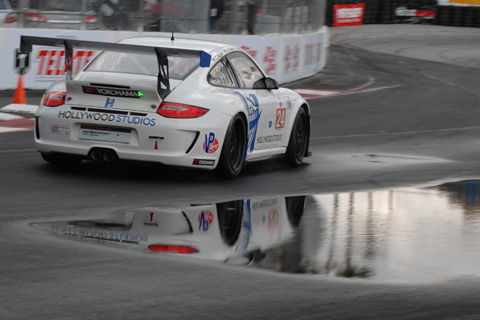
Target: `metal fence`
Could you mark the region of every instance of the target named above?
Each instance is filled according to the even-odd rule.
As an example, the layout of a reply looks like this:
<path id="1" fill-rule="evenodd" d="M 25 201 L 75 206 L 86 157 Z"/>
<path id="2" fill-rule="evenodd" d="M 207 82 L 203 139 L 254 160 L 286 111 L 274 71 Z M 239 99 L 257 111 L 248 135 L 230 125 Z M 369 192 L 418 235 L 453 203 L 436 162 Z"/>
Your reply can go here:
<path id="1" fill-rule="evenodd" d="M 248 1 L 226 0 L 71 0 L 9 0 L 18 17 L 18 28 L 50 28 L 55 29 L 112 30 L 153 31 L 192 33 L 258 34 L 283 33 L 302 33 L 315 31 L 325 24 L 325 16 L 326 0 L 252 0 Z"/>

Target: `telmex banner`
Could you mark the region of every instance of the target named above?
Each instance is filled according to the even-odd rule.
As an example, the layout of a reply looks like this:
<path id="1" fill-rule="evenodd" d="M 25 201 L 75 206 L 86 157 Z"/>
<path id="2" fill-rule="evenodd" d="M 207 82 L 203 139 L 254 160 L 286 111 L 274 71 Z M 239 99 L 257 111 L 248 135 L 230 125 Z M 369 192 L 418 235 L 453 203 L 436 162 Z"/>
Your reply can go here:
<path id="1" fill-rule="evenodd" d="M 307 34 L 297 35 L 269 35 L 259 36 L 192 34 L 175 34 L 175 38 L 189 38 L 224 42 L 239 46 L 249 53 L 257 62 L 267 75 L 274 78 L 281 84 L 310 76 L 323 69 L 326 63 L 329 42 L 328 27 L 323 27 L 319 31 Z M 143 36 L 171 37 L 171 33 L 149 32 L 142 33 L 110 31 L 43 30 L 23 29 L 0 29 L 0 59 L 5 62 L 0 65 L 0 89 L 12 89 L 16 87 L 18 77 L 14 69 L 14 50 L 19 47 L 21 35 L 28 35 L 96 41 L 114 42 L 125 38 Z M 61 48 L 34 46 L 30 59 L 30 67 L 28 72 L 24 77 L 25 87 L 29 89 L 46 89 L 54 82 L 65 78 L 64 52 Z M 74 75 L 99 53 L 98 52 L 87 50 L 73 50 L 72 69 Z"/>
<path id="2" fill-rule="evenodd" d="M 337 5 L 333 5 L 334 14 L 333 21 L 333 27 L 354 26 L 363 24 L 364 15 L 365 9 L 365 3 L 358 4 L 351 4 Z"/>

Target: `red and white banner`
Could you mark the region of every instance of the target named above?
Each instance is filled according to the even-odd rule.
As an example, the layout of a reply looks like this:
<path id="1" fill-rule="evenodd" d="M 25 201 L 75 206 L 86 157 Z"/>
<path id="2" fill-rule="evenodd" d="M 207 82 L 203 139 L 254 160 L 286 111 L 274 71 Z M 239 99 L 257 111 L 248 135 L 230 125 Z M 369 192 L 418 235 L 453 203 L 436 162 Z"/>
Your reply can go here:
<path id="1" fill-rule="evenodd" d="M 334 16 L 333 19 L 333 27 L 354 26 L 363 24 L 364 15 L 365 9 L 365 3 L 358 4 L 333 5 Z"/>

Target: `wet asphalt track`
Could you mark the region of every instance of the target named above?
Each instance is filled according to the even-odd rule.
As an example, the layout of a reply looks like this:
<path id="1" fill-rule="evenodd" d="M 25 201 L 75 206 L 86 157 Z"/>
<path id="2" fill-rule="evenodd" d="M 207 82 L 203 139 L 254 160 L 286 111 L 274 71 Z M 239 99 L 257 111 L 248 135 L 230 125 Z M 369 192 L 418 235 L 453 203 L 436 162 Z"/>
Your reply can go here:
<path id="1" fill-rule="evenodd" d="M 347 192 L 435 184 L 440 181 L 479 178 L 480 137 L 480 69 L 476 47 L 480 39 L 479 29 L 395 25 L 391 26 L 368 26 L 331 29 L 333 38 L 328 69 L 314 77 L 287 85 L 292 88 L 356 90 L 343 95 L 312 100 L 312 156 L 300 168 L 290 169 L 277 159 L 248 165 L 238 180 L 226 181 L 208 173 L 186 171 L 143 164 L 122 163 L 112 166 L 85 162 L 77 170 L 60 169 L 47 165 L 33 149 L 32 133 L 0 134 L 1 201 L 0 230 L 1 239 L 0 319 L 83 319 L 87 318 L 150 319 L 228 318 L 281 319 L 323 318 L 328 319 L 476 319 L 480 317 L 478 302 L 480 278 L 467 275 L 418 283 L 376 283 L 371 281 L 335 279 L 318 276 L 290 275 L 176 257 L 161 257 L 98 247 L 72 241 L 65 241 L 30 227 L 29 222 L 95 216 L 118 209 L 172 202 L 216 202 L 249 197 Z M 2 92 L 1 105 L 9 104 L 12 96 Z"/>

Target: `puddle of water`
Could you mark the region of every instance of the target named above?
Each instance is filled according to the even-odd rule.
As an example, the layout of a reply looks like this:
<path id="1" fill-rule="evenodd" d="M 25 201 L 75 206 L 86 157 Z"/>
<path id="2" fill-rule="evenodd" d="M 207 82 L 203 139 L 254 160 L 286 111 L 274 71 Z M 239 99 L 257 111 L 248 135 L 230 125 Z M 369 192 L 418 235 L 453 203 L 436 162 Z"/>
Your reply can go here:
<path id="1" fill-rule="evenodd" d="M 355 277 L 369 279 L 395 281 L 426 281 L 441 277 L 464 275 L 480 275 L 480 181 L 464 181 L 427 188 L 305 196 L 268 198 L 256 198 L 212 204 L 182 205 L 171 207 L 146 207 L 113 214 L 105 219 L 60 221 L 33 223 L 33 226 L 65 236 L 153 252 L 168 252 L 209 259 L 235 264 L 242 264 L 286 272 L 320 274 L 338 277 Z"/>

